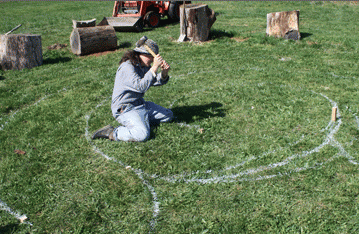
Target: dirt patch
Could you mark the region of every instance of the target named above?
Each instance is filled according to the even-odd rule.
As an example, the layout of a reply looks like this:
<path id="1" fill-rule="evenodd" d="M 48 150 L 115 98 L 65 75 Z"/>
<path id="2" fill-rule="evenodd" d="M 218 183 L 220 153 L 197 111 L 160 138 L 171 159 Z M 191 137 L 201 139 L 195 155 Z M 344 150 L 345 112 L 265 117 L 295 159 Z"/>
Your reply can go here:
<path id="1" fill-rule="evenodd" d="M 169 41 L 176 43 L 192 43 L 194 45 L 202 45 L 210 43 L 214 41 L 215 40 L 208 39 L 210 40 L 202 41 L 191 41 L 191 40 L 187 38 L 188 39 L 182 42 L 178 42 L 178 41 L 179 40 L 172 37 L 167 38 L 169 39 Z"/>
<path id="2" fill-rule="evenodd" d="M 243 38 L 239 37 L 236 37 L 232 39 L 238 42 L 243 42 L 248 40 L 249 38 L 250 37 Z"/>
<path id="3" fill-rule="evenodd" d="M 57 50 L 65 48 L 69 45 L 65 44 L 61 44 L 57 43 L 53 45 L 47 47 L 47 49 L 52 50 Z"/>
<path id="4" fill-rule="evenodd" d="M 93 56 L 97 57 L 105 55 L 116 52 L 118 50 L 114 50 L 110 51 L 106 51 L 90 54 L 86 56 Z"/>
<path id="5" fill-rule="evenodd" d="M 309 41 L 307 41 L 307 44 L 310 45 L 319 44 L 317 42 Z"/>

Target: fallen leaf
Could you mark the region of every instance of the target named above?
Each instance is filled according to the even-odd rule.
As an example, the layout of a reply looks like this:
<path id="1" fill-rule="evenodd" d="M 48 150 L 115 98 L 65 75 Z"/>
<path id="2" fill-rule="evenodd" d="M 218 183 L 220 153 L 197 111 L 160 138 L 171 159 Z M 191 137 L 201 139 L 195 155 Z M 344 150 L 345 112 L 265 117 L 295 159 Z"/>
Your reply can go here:
<path id="1" fill-rule="evenodd" d="M 14 152 L 17 154 L 21 154 L 22 155 L 26 154 L 26 152 L 21 150 L 15 150 Z"/>

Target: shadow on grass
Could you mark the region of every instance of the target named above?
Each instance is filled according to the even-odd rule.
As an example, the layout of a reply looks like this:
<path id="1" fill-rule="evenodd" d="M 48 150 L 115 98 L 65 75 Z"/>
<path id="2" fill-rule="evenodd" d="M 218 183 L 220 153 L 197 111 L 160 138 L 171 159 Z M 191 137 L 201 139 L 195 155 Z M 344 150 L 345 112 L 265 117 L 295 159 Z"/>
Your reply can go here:
<path id="1" fill-rule="evenodd" d="M 43 60 L 43 63 L 44 65 L 51 64 L 63 63 L 71 61 L 72 59 L 68 57 L 61 57 L 57 58 L 47 58 Z"/>
<path id="2" fill-rule="evenodd" d="M 47 50 L 43 55 L 43 63 L 44 65 L 51 64 L 63 63 L 68 62 L 72 60 L 70 57 L 66 56 L 64 56 L 64 52 L 57 50 Z"/>
<path id="3" fill-rule="evenodd" d="M 220 30 L 211 30 L 209 34 L 208 40 L 212 40 L 222 38 L 230 38 L 234 37 L 234 33 L 226 31 Z"/>
<path id="4" fill-rule="evenodd" d="M 16 233 L 17 230 L 18 232 L 19 228 L 19 224 L 7 224 L 9 225 L 1 226 L 0 228 L 0 232 L 1 234 L 5 234 Z"/>
<path id="5" fill-rule="evenodd" d="M 308 33 L 300 33 L 301 39 L 305 39 L 304 38 L 312 36 L 314 34 Z"/>
<path id="6" fill-rule="evenodd" d="M 132 44 L 129 42 L 124 42 L 120 44 L 116 49 L 121 49 L 128 48 L 132 47 Z"/>
<path id="7" fill-rule="evenodd" d="M 184 122 L 188 124 L 193 122 L 212 117 L 225 117 L 225 115 L 224 110 L 220 107 L 224 106 L 221 103 L 213 102 L 210 103 L 205 105 L 175 107 L 171 109 L 174 114 L 174 122 L 182 123 Z M 151 126 L 150 135 L 150 139 L 155 139 L 157 130 L 158 124 L 155 124 Z"/>
<path id="8" fill-rule="evenodd" d="M 0 75 L 0 80 L 5 80 L 5 77 L 4 77 Z"/>
<path id="9" fill-rule="evenodd" d="M 163 27 L 167 26 L 180 24 L 180 21 L 179 20 L 175 20 L 168 18 L 164 18 L 166 19 L 161 19 L 160 22 L 159 27 Z"/>
<path id="10" fill-rule="evenodd" d="M 225 115 L 224 110 L 220 107 L 224 106 L 221 103 L 213 102 L 210 103 L 205 105 L 190 106 L 176 107 L 172 108 L 173 113 L 174 113 L 176 123 L 177 122 L 186 122 L 187 124 L 196 121 L 209 118 L 212 117 L 225 117 Z"/>

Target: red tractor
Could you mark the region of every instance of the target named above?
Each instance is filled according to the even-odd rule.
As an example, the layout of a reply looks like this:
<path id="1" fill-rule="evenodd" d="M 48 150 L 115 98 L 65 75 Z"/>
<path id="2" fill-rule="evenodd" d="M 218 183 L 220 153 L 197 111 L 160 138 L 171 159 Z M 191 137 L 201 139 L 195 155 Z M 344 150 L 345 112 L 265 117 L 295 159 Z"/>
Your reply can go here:
<path id="1" fill-rule="evenodd" d="M 131 31 L 133 30 L 142 31 L 144 25 L 150 27 L 154 28 L 158 26 L 160 22 L 161 17 L 167 16 L 173 20 L 179 20 L 179 8 L 183 1 L 115 1 L 113 12 L 113 17 L 108 17 L 102 20 L 106 22 L 101 22 L 101 25 L 107 24 L 111 25 L 118 31 Z M 190 3 L 190 1 L 186 1 L 186 3 Z"/>

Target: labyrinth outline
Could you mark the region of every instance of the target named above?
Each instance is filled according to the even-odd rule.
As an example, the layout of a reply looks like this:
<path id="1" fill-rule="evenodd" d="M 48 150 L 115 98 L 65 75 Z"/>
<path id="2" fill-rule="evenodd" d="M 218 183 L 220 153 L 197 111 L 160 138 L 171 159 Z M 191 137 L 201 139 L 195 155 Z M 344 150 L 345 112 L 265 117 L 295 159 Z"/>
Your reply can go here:
<path id="1" fill-rule="evenodd" d="M 211 170 L 204 172 L 194 172 L 183 174 L 177 174 L 166 176 L 160 176 L 156 174 L 149 174 L 144 172 L 139 168 L 134 168 L 119 160 L 106 154 L 99 149 L 91 139 L 88 129 L 89 129 L 89 122 L 91 115 L 96 109 L 104 104 L 110 97 L 107 98 L 97 105 L 94 110 L 93 110 L 85 116 L 86 122 L 85 136 L 89 143 L 93 146 L 93 150 L 105 158 L 119 164 L 123 167 L 133 171 L 148 189 L 152 196 L 152 201 L 153 205 L 152 212 L 152 219 L 150 223 L 151 228 L 150 232 L 155 231 L 157 219 L 160 213 L 160 202 L 154 187 L 149 183 L 148 179 L 165 181 L 171 183 L 181 183 L 179 182 L 205 184 L 214 183 L 231 183 L 241 181 L 249 181 L 262 180 L 289 175 L 310 169 L 320 169 L 325 164 L 341 156 L 347 159 L 349 163 L 356 165 L 359 164 L 334 137 L 339 130 L 342 124 L 342 120 L 338 104 L 322 93 L 317 93 L 311 90 L 311 92 L 324 98 L 330 103 L 332 107 L 336 107 L 337 111 L 336 116 L 338 120 L 334 122 L 330 120 L 327 126 L 322 130 L 328 132 L 323 142 L 318 146 L 308 151 L 303 151 L 298 154 L 294 154 L 282 161 L 276 163 L 272 163 L 266 166 L 261 166 L 257 168 L 248 169 L 243 172 L 229 175 L 217 176 L 207 179 L 203 179 L 197 175 L 205 174 L 209 175 L 215 172 L 225 172 L 240 167 L 249 161 L 257 159 L 262 156 L 252 157 L 240 163 L 217 171 Z M 329 145 L 339 150 L 339 152 L 324 162 L 308 167 L 299 167 L 292 170 L 264 176 L 258 176 L 252 179 L 240 178 L 246 175 L 254 175 L 260 172 L 284 166 L 288 164 L 295 158 L 305 158 L 316 152 L 319 152 L 325 145 Z M 181 122 L 176 124 L 182 127 L 193 128 L 200 129 L 199 125 L 193 125 Z M 264 153 L 263 155 L 276 152 L 276 150 Z M 180 97 L 172 102 L 170 109 L 174 104 Z M 197 93 L 201 90 L 196 90 L 191 93 Z M 355 116 L 358 123 L 359 125 L 359 119 Z M 291 144 L 297 144 L 301 139 L 299 141 Z"/>
<path id="2" fill-rule="evenodd" d="M 320 145 L 309 151 L 304 151 L 299 154 L 295 154 L 282 161 L 265 166 L 261 166 L 257 168 L 248 169 L 242 172 L 223 176 L 215 176 L 205 179 L 200 178 L 200 174 L 205 174 L 210 175 L 215 172 L 224 172 L 238 168 L 250 161 L 260 158 L 262 156 L 252 157 L 238 164 L 221 169 L 216 171 L 212 170 L 204 172 L 195 172 L 184 174 L 176 174 L 168 176 L 161 176 L 154 174 L 149 174 L 144 172 L 138 168 L 134 168 L 113 157 L 107 155 L 100 150 L 90 138 L 89 129 L 89 120 L 94 110 L 103 105 L 110 97 L 107 98 L 95 107 L 92 111 L 85 115 L 86 122 L 85 133 L 86 140 L 93 146 L 93 151 L 106 159 L 114 162 L 122 166 L 123 168 L 132 170 L 145 186 L 151 194 L 152 198 L 152 219 L 150 223 L 151 232 L 155 231 L 157 218 L 160 213 L 160 202 L 154 187 L 148 180 L 160 180 L 172 183 L 180 183 L 178 182 L 205 184 L 212 183 L 229 183 L 241 181 L 247 181 L 262 180 L 289 175 L 310 169 L 320 169 L 325 163 L 329 162 L 338 157 L 343 157 L 347 159 L 350 164 L 359 165 L 358 161 L 345 150 L 344 146 L 335 139 L 335 134 L 338 133 L 343 122 L 337 103 L 321 93 L 312 92 L 323 97 L 334 107 L 338 108 L 337 116 L 338 120 L 335 122 L 330 121 L 323 131 L 327 131 L 325 139 Z M 293 158 L 304 158 L 309 156 L 315 152 L 319 152 L 326 144 L 338 149 L 338 153 L 322 163 L 318 163 L 309 167 L 299 167 L 294 170 L 287 171 L 265 176 L 258 176 L 254 178 L 241 178 L 247 175 L 254 175 L 260 172 L 287 165 Z M 11 122 L 18 112 L 36 105 L 54 94 L 49 94 L 41 98 L 34 103 L 22 109 L 20 109 L 8 116 L 4 123 L 0 124 L 0 131 L 3 131 L 5 126 Z M 27 218 L 26 215 L 12 209 L 0 198 L 0 209 L 8 213 L 12 216 L 21 221 Z M 192 125 L 185 123 L 178 123 L 179 127 L 198 128 L 201 126 L 196 125 Z M 355 119 L 357 124 L 356 128 L 359 129 L 359 118 L 347 107 L 348 111 L 352 114 Z M 26 221 L 22 224 L 33 226 L 31 222 Z M 59 93 L 68 90 L 65 88 L 56 92 Z M 265 152 L 263 155 L 276 152 L 276 150 L 269 152 Z M 176 99 L 171 105 L 176 102 Z M 0 120 L 3 121 L 3 116 Z M 200 92 L 197 90 L 194 92 Z M 297 142 L 291 143 L 296 144 Z"/>

